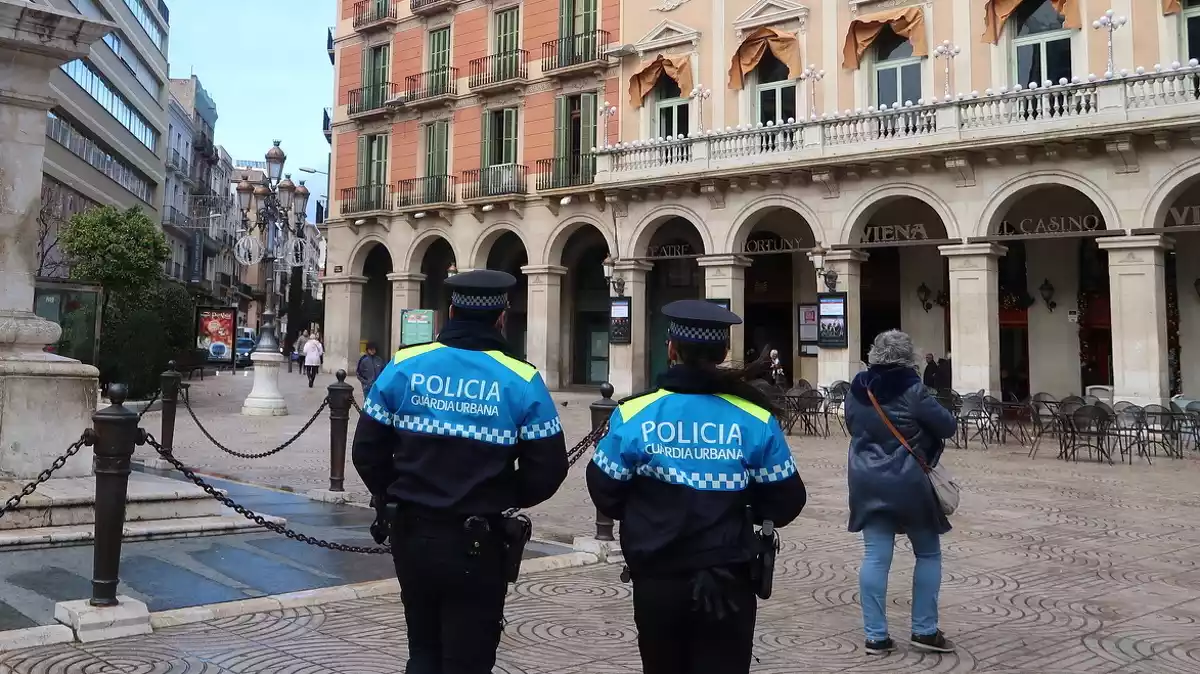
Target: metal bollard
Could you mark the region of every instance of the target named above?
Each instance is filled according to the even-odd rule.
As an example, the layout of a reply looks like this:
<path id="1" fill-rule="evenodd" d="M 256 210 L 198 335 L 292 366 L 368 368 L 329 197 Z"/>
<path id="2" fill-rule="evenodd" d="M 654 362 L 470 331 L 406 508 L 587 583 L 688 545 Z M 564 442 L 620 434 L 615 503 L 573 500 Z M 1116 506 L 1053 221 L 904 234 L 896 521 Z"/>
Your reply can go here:
<path id="1" fill-rule="evenodd" d="M 600 389 L 602 398 L 590 404 L 593 430 L 602 426 L 607 422 L 618 405 L 612 398 L 615 389 L 610 383 L 604 382 Z M 597 510 L 595 522 L 596 526 L 596 540 L 603 541 L 614 541 L 614 523 L 612 519 L 605 516 Z"/>
<path id="2" fill-rule="evenodd" d="M 131 458 L 139 435 L 137 414 L 123 406 L 128 393 L 125 385 L 115 384 L 109 388 L 110 406 L 95 413 L 92 418 L 96 439 L 94 450 L 94 468 L 96 485 L 94 558 L 91 605 L 99 607 L 116 606 L 123 530 Z"/>
<path id="3" fill-rule="evenodd" d="M 177 371 L 177 363 L 172 359 L 168 364 L 168 369 L 162 373 L 160 383 L 162 407 L 161 431 L 159 440 L 163 447 L 173 452 L 173 437 L 175 428 L 177 405 L 183 376 Z"/>
<path id="4" fill-rule="evenodd" d="M 345 370 L 339 369 L 336 373 L 336 382 L 328 386 L 330 418 L 330 492 L 344 492 L 344 479 L 347 443 L 349 415 L 354 388 L 345 382 L 347 375 Z"/>

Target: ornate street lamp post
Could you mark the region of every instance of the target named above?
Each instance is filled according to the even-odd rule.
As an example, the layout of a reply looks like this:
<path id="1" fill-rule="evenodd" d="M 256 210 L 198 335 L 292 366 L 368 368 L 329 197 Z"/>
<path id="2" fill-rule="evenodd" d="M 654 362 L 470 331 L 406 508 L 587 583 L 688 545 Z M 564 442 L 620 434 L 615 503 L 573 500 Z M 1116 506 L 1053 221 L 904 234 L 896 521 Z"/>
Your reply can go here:
<path id="1" fill-rule="evenodd" d="M 948 100 L 951 94 L 951 85 L 952 63 L 955 58 L 961 53 L 961 48 L 947 40 L 935 48 L 935 57 L 940 58 L 945 60 L 945 82 L 944 95 Z"/>
<path id="2" fill-rule="evenodd" d="M 243 406 L 242 414 L 253 416 L 282 416 L 288 413 L 285 401 L 278 387 L 279 370 L 285 359 L 276 333 L 276 282 L 275 261 L 282 256 L 290 266 L 303 266 L 311 253 L 304 231 L 304 216 L 310 194 L 303 182 L 298 186 L 282 173 L 286 156 L 277 140 L 265 156 L 267 170 L 261 182 L 254 185 L 245 174 L 236 188 L 239 208 L 242 214 L 242 235 L 235 245 L 235 256 L 240 264 L 247 266 L 263 264 L 266 300 L 255 350 L 251 357 L 255 371 L 253 387 Z"/>
<path id="3" fill-rule="evenodd" d="M 1128 23 L 1128 19 L 1124 16 L 1115 16 L 1114 10 L 1109 9 L 1097 20 L 1092 23 L 1095 30 L 1104 30 L 1107 34 L 1107 66 L 1106 77 L 1116 77 L 1116 73 L 1114 61 L 1114 56 L 1113 33 Z"/>

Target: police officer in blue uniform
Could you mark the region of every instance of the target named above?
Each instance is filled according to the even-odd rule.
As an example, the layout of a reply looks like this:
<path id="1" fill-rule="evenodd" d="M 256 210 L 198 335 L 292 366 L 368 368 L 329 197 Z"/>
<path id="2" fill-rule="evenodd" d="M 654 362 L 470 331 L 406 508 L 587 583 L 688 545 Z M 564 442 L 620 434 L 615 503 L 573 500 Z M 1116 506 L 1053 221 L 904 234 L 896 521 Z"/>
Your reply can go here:
<path id="1" fill-rule="evenodd" d="M 623 400 L 611 417 L 609 432 L 600 442 L 585 475 L 590 493 L 598 511 L 620 522 L 621 545 L 633 584 L 634 613 L 644 674 L 744 674 L 749 672 L 756 615 L 756 561 L 763 550 L 753 525 L 769 520 L 778 528 L 796 519 L 806 502 L 806 491 L 768 397 L 745 381 L 743 372 L 717 367 L 727 356 L 730 326 L 742 322 L 735 314 L 711 302 L 684 299 L 666 305 L 661 312 L 669 318 L 669 359 L 676 364 L 659 378 L 656 390 Z"/>
<path id="2" fill-rule="evenodd" d="M 477 269 L 445 280 L 452 292 L 449 320 L 434 342 L 400 348 L 383 370 L 365 399 L 353 442 L 353 462 L 381 514 L 372 531 L 382 543 L 388 531 L 405 610 L 409 650 L 406 674 L 491 674 L 501 633 L 507 582 L 515 578 L 520 552 L 505 535 L 514 520 L 503 515 L 508 509 L 532 507 L 550 498 L 564 481 L 568 468 L 564 438 L 556 408 L 537 369 L 512 355 L 502 333 L 509 289 L 517 283 L 510 273 Z"/>

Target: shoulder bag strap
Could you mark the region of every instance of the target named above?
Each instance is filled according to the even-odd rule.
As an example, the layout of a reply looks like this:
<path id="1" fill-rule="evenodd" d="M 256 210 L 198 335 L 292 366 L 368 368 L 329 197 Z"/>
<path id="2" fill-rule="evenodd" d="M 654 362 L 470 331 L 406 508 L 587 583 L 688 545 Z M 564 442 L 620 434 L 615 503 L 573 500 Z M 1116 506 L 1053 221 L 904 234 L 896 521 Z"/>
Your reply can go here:
<path id="1" fill-rule="evenodd" d="M 930 469 L 926 462 L 913 450 L 905 438 L 895 427 L 886 414 L 882 409 L 873 393 L 868 388 L 867 393 L 875 410 L 889 430 L 909 453 L 917 460 L 924 472 L 929 473 Z"/>

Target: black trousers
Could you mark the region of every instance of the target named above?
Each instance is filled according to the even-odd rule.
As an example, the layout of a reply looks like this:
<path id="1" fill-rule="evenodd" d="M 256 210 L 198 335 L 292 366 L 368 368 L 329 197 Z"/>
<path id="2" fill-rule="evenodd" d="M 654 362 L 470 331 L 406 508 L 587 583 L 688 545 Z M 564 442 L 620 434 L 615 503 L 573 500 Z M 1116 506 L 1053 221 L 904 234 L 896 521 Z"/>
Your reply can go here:
<path id="1" fill-rule="evenodd" d="M 692 577 L 688 575 L 634 578 L 633 593 L 635 620 L 644 674 L 746 674 L 750 671 L 757 606 L 757 599 L 748 579 L 739 576 L 736 581 L 723 585 L 728 605 L 724 619 L 718 620 L 711 614 L 694 610 Z"/>
<path id="2" fill-rule="evenodd" d="M 507 584 L 504 577 L 502 540 L 496 527 L 485 537 L 477 555 L 468 554 L 471 539 L 460 522 L 425 518 L 401 512 L 393 526 L 392 550 L 407 624 L 409 658 L 404 674 L 491 674 L 503 628 L 503 616 Z"/>
<path id="3" fill-rule="evenodd" d="M 313 387 L 317 373 L 318 373 L 319 366 L 308 366 L 307 364 L 304 368 L 305 374 L 307 375 L 310 388 Z"/>

